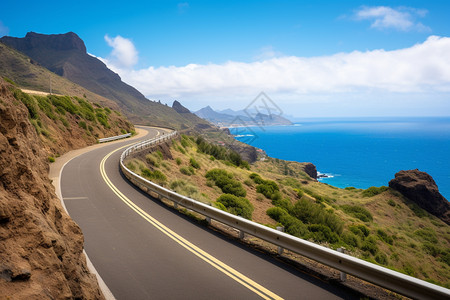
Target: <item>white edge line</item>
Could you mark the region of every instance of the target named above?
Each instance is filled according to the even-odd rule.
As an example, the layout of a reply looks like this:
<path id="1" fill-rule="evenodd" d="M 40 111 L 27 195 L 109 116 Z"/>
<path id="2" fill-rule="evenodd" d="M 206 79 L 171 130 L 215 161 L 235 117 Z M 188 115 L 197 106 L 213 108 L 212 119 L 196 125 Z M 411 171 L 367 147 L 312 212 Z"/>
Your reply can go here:
<path id="1" fill-rule="evenodd" d="M 116 300 L 116 299 L 94 266 L 88 256 L 84 248 L 84 242 L 83 244 L 83 254 L 85 255 L 86 261 L 87 266 L 90 272 L 96 276 L 99 286 L 99 287 L 102 292 L 105 299 L 110 300 Z M 56 190 L 56 194 L 60 201 L 66 213 L 70 216 L 70 215 L 67 209 L 63 200 L 61 189 L 61 184 L 62 172 L 65 166 L 73 159 L 85 153 L 81 153 L 81 154 L 74 157 L 73 157 L 66 162 L 62 167 L 59 174 L 59 178 L 57 182 Z"/>

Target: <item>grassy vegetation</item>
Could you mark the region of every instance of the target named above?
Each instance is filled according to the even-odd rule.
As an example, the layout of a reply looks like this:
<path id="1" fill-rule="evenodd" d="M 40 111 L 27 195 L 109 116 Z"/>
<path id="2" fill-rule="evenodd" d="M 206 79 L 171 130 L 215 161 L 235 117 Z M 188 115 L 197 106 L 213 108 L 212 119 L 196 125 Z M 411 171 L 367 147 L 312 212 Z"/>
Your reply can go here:
<path id="1" fill-rule="evenodd" d="M 251 165 L 249 170 L 233 163 L 222 156 L 225 152 L 221 146 L 187 136 L 184 136 L 170 144 L 170 155 L 163 155 L 173 159 L 161 159 L 161 155 L 152 152 L 152 156 L 155 160 L 159 157 L 156 165 L 146 160 L 139 162 L 133 161 L 134 167 L 139 173 L 140 163 L 151 170 L 160 169 L 168 179 L 170 188 L 182 194 L 212 205 L 218 208 L 273 227 L 282 225 L 287 233 L 332 248 L 345 247 L 350 254 L 407 274 L 412 274 L 422 279 L 449 287 L 447 282 L 450 275 L 450 227 L 409 202 L 400 195 L 386 187 L 374 188 L 363 190 L 352 188 L 340 189 L 317 182 L 305 176 L 296 164 L 288 164 L 289 170 L 298 170 L 286 176 L 281 167 L 284 163 L 271 158 Z M 168 168 L 163 169 L 162 162 L 166 163 Z"/>
<path id="2" fill-rule="evenodd" d="M 19 89 L 14 88 L 13 93 L 14 97 L 21 102 L 27 107 L 29 118 L 37 133 L 53 141 L 57 138 L 52 135 L 56 130 L 50 127 L 60 124 L 63 126 L 57 127 L 63 131 L 71 129 L 71 124 L 78 124 L 78 127 L 84 130 L 87 137 L 97 138 L 104 129 L 111 129 L 109 122 L 114 121 L 115 124 L 119 124 L 117 116 L 111 118 L 105 112 L 107 108 L 99 107 L 95 109 L 87 100 L 73 96 L 75 97 L 52 95 L 45 96 L 31 95 L 23 92 Z M 130 123 L 121 121 L 124 127 L 118 127 L 113 130 L 118 133 L 132 131 L 132 126 Z M 103 127 L 103 129 L 99 127 L 100 123 Z"/>

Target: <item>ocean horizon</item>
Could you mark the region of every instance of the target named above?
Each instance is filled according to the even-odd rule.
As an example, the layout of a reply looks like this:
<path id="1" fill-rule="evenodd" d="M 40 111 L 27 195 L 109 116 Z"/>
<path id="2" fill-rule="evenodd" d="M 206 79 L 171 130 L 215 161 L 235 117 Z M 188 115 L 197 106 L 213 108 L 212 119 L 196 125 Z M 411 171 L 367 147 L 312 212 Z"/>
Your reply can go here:
<path id="1" fill-rule="evenodd" d="M 234 135 L 236 139 L 262 149 L 271 157 L 292 161 L 313 163 L 320 174 L 324 174 L 329 177 L 319 179 L 320 181 L 340 188 L 351 187 L 365 189 L 371 186 L 388 186 L 389 181 L 401 170 L 419 169 L 431 175 L 437 184 L 440 192 L 448 201 L 450 197 L 450 161 L 448 157 L 450 153 L 450 117 L 387 117 L 385 118 L 351 118 L 305 119 L 293 125 L 239 128 L 230 128 L 230 132 Z"/>

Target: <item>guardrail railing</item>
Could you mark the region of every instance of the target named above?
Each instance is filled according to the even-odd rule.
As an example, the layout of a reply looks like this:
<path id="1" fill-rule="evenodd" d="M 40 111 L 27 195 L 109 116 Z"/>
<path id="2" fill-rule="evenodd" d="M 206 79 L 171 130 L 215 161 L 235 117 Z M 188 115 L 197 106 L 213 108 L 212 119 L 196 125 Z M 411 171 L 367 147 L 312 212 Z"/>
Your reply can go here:
<path id="1" fill-rule="evenodd" d="M 120 157 L 120 168 L 127 179 L 147 193 L 152 192 L 171 201 L 176 205 L 180 205 L 205 216 L 208 221 L 214 220 L 239 230 L 242 238 L 244 233 L 260 238 L 277 246 L 284 248 L 328 266 L 403 295 L 416 299 L 450 299 L 450 290 L 404 274 L 388 269 L 307 241 L 232 214 L 179 194 L 173 191 L 158 185 L 134 173 L 125 166 L 124 159 L 132 153 L 145 149 L 174 137 L 178 133 L 174 132 L 153 139 L 138 143 L 126 149 Z"/>
<path id="2" fill-rule="evenodd" d="M 104 138 L 99 139 L 98 142 L 101 143 L 117 140 L 129 137 L 133 134 L 130 133 L 125 134 L 116 136 L 115 136 Z"/>

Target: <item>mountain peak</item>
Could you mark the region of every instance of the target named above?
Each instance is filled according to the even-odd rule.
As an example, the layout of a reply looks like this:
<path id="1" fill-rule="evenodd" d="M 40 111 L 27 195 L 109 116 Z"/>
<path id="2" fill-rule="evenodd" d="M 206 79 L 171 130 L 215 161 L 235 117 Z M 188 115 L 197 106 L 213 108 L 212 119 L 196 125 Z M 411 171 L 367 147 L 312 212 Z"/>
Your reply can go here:
<path id="1" fill-rule="evenodd" d="M 176 100 L 173 103 L 172 108 L 177 112 L 181 114 L 182 113 L 190 113 L 189 109 L 188 109 L 181 104 L 181 103 Z"/>
<path id="2" fill-rule="evenodd" d="M 50 35 L 33 32 L 28 32 L 24 38 L 18 38 L 6 36 L 1 38 L 0 40 L 6 44 L 11 46 L 16 49 L 22 52 L 26 52 L 31 49 L 36 48 L 42 48 L 56 50 L 78 50 L 86 54 L 86 48 L 84 43 L 78 35 L 73 32 L 69 32 L 64 34 L 52 34 Z"/>

